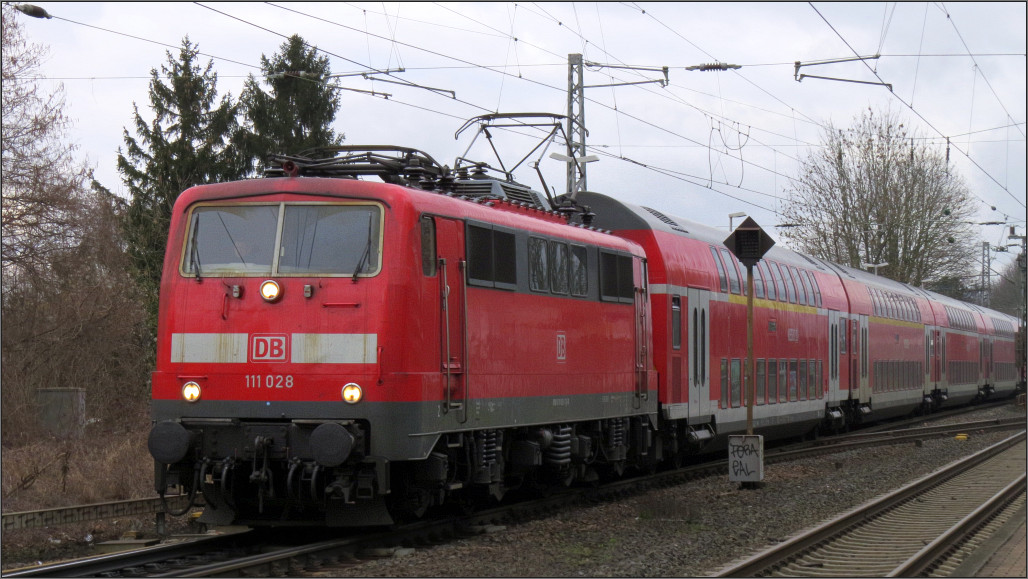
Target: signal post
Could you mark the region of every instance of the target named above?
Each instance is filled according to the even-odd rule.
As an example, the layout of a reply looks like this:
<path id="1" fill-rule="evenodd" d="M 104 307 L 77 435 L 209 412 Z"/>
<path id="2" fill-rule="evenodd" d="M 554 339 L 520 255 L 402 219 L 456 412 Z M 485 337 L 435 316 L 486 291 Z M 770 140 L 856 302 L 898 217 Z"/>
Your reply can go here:
<path id="1" fill-rule="evenodd" d="M 744 387 L 747 391 L 747 431 L 745 436 L 734 435 L 729 437 L 729 473 L 730 481 L 740 481 L 743 488 L 759 488 L 763 479 L 763 436 L 753 436 L 753 412 L 756 394 L 755 362 L 753 348 L 754 302 L 754 267 L 775 243 L 752 218 L 748 217 L 725 239 L 724 244 L 747 269 L 747 382 Z"/>

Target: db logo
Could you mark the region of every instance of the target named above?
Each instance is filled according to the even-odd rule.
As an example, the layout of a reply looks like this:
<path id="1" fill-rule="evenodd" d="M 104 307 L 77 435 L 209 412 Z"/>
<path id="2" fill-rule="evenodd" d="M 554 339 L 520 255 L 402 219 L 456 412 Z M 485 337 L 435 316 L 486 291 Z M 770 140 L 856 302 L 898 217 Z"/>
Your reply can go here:
<path id="1" fill-rule="evenodd" d="M 261 334 L 251 335 L 249 355 L 249 361 L 254 362 L 276 362 L 287 361 L 288 357 L 288 335 Z"/>
<path id="2" fill-rule="evenodd" d="M 566 361 L 567 357 L 567 352 L 566 335 L 563 333 L 558 333 L 556 336 L 556 350 L 557 358 L 558 362 Z"/>

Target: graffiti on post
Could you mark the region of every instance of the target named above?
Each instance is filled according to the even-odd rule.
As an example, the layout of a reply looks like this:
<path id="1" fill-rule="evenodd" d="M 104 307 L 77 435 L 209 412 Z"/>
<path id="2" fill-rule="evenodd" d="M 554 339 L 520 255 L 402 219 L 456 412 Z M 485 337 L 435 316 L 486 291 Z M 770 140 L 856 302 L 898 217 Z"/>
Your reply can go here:
<path id="1" fill-rule="evenodd" d="M 736 482 L 763 481 L 763 437 L 759 435 L 734 435 L 729 437 L 728 451 L 729 469 L 729 481 Z"/>

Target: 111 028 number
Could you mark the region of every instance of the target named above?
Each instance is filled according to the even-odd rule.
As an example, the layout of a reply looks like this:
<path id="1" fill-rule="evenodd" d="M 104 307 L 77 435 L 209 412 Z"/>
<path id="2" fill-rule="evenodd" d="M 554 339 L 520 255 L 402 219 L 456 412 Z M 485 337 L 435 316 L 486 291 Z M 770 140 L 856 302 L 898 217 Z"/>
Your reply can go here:
<path id="1" fill-rule="evenodd" d="M 275 388 L 279 389 L 286 388 L 292 388 L 294 385 L 294 378 L 290 375 L 263 375 L 256 374 L 245 376 L 246 388 Z"/>

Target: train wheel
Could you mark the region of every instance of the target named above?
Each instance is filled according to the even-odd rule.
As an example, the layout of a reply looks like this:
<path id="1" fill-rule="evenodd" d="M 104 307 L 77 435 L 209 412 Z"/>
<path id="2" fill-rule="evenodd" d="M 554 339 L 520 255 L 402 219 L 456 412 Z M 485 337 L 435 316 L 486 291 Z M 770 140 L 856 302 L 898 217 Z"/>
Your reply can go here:
<path id="1" fill-rule="evenodd" d="M 419 519 L 424 516 L 428 509 L 433 504 L 432 495 L 427 489 L 412 487 L 406 487 L 403 491 L 399 492 L 393 499 L 389 507 L 390 513 L 396 521 Z"/>
<path id="2" fill-rule="evenodd" d="M 626 467 L 626 461 L 620 460 L 604 465 L 602 468 L 602 472 L 605 476 L 602 478 L 617 479 L 622 477 Z"/>

